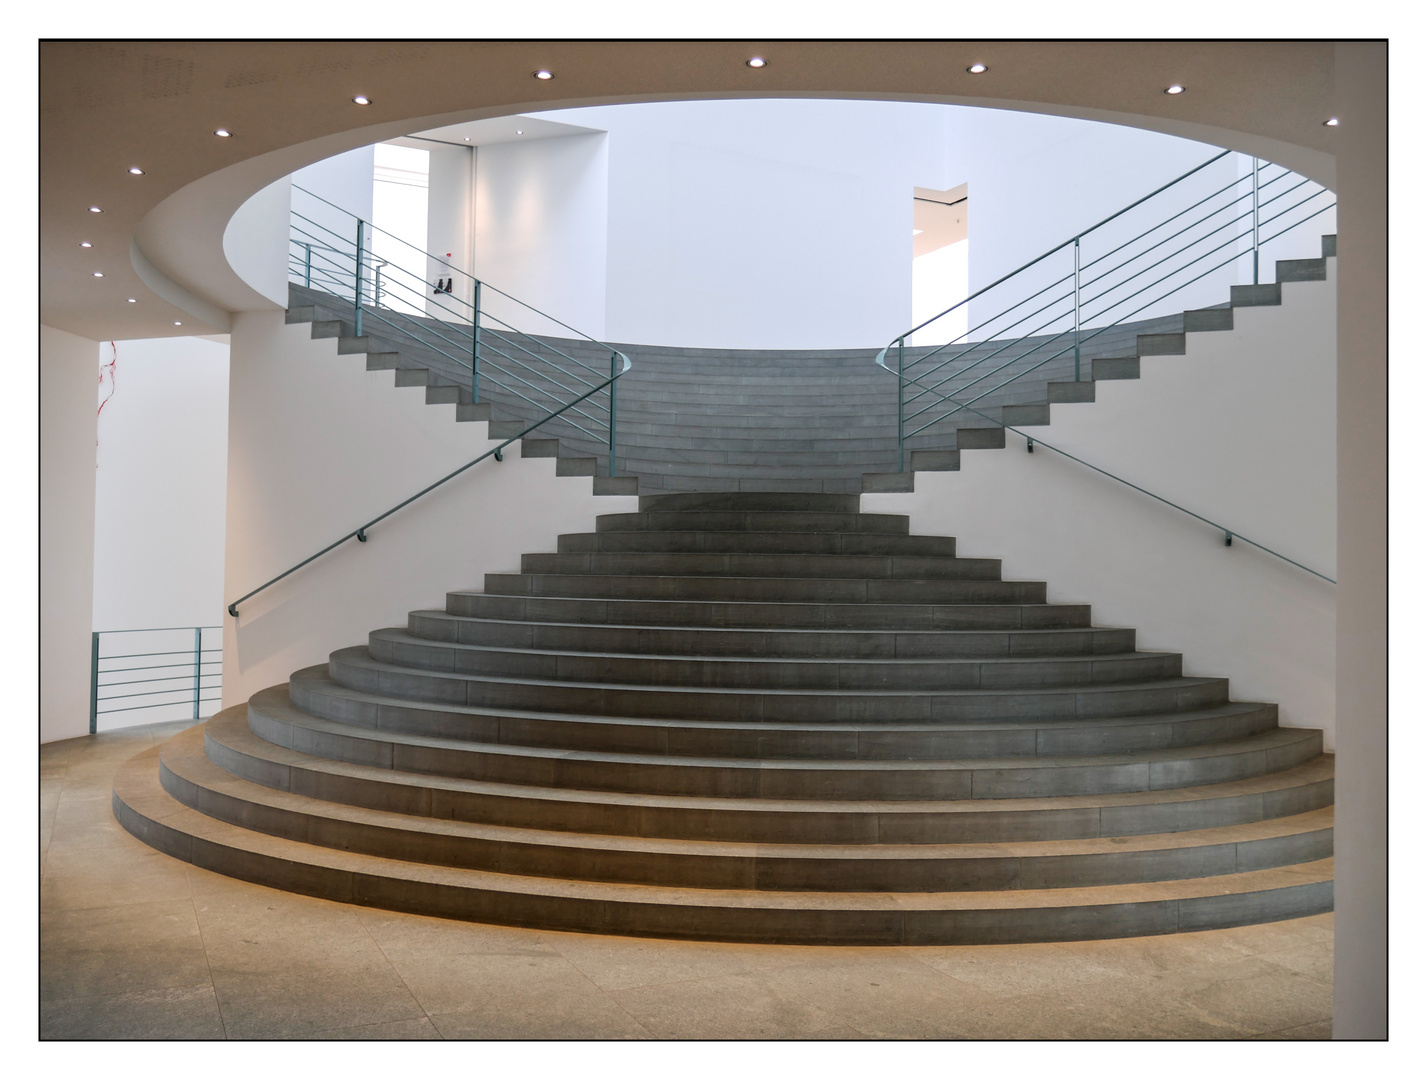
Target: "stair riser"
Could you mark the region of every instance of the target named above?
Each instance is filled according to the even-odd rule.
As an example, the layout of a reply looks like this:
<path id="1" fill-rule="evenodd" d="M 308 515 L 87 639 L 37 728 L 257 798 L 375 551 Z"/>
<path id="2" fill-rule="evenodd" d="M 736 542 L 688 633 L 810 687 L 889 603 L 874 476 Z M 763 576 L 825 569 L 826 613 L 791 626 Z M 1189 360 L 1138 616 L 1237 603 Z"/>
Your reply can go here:
<path id="1" fill-rule="evenodd" d="M 1089 627 L 1089 605 L 871 605 L 684 602 L 513 596 L 475 593 L 448 593 L 446 611 L 452 615 L 553 622 L 576 622 L 697 627 L 853 630 L 1022 630 Z"/>
<path id="2" fill-rule="evenodd" d="M 921 537 L 850 533 L 651 532 L 568 534 L 559 537 L 558 548 L 561 553 L 652 553 L 745 554 L 875 557 L 955 557 L 955 538 L 929 536 Z"/>
<path id="3" fill-rule="evenodd" d="M 1309 781 L 1263 792 L 1140 804 L 1032 809 L 896 811 L 888 805 L 862 812 L 789 807 L 764 811 L 734 804 L 685 807 L 579 799 L 575 792 L 565 799 L 423 786 L 414 778 L 349 777 L 338 794 L 345 805 L 475 823 L 621 836 L 762 843 L 896 844 L 985 843 L 1139 835 L 1234 825 L 1313 811 L 1333 804 L 1332 779 Z M 285 747 L 303 740 L 297 729 L 256 709 L 249 714 L 256 733 Z M 295 767 L 276 777 L 254 760 L 234 754 L 228 760 L 235 773 L 258 783 L 288 785 L 300 770 Z M 297 779 L 297 789 L 310 789 L 315 781 Z"/>
<path id="4" fill-rule="evenodd" d="M 961 559 L 949 557 L 804 555 L 641 552 L 624 553 L 523 554 L 520 572 L 529 575 L 653 576 L 658 575 L 683 576 L 762 577 L 1000 581 L 1001 572 L 1000 559 Z"/>
<path id="5" fill-rule="evenodd" d="M 751 512 L 856 514 L 859 509 L 859 499 L 850 496 L 782 494 L 729 496 L 716 493 L 689 494 L 640 497 L 640 512 Z"/>
<path id="6" fill-rule="evenodd" d="M 965 660 L 915 661 L 817 661 L 627 657 L 558 652 L 481 650 L 444 647 L 436 643 L 388 640 L 375 632 L 368 645 L 372 657 L 382 662 L 434 672 L 508 677 L 682 687 L 850 690 L 1017 689 L 1035 687 L 1084 686 L 1180 677 L 1180 658 L 1173 654 L 1150 654 L 1114 659 L 1028 659 L 983 663 Z"/>
<path id="7" fill-rule="evenodd" d="M 1332 852 L 1332 829 L 1261 840 L 1208 846 L 1049 857 L 913 858 L 802 858 L 750 852 L 747 856 L 638 851 L 450 835 L 309 815 L 251 801 L 197 785 L 162 765 L 161 780 L 165 789 L 183 804 L 211 817 L 289 840 L 405 861 L 541 877 L 677 887 L 839 892 L 887 891 L 896 892 L 969 891 L 1074 887 L 1156 881 L 1227 874 L 1328 857 Z"/>
<path id="8" fill-rule="evenodd" d="M 486 594 L 622 599 L 717 601 L 749 601 L 835 604 L 934 604 L 938 603 L 1005 604 L 1033 604 L 1045 602 L 1046 583 L 928 579 L 885 579 L 689 577 L 555 574 L 485 574 Z"/>
<path id="9" fill-rule="evenodd" d="M 718 532 L 769 532 L 816 533 L 839 532 L 909 535 L 909 520 L 906 516 L 849 513 L 709 512 L 664 512 L 660 511 L 601 515 L 595 519 L 596 533 L 637 531 Z"/>
<path id="10" fill-rule="evenodd" d="M 1134 652 L 1135 636 L 1133 629 L 1107 629 L 1005 633 L 964 631 L 936 633 L 777 631 L 629 627 L 462 620 L 439 613 L 413 612 L 408 619 L 408 632 L 423 639 L 471 645 L 582 652 L 646 653 L 673 655 L 800 658 L 903 659 L 1069 656 Z"/>
<path id="11" fill-rule="evenodd" d="M 402 734 L 510 746 L 605 753 L 769 760 L 898 761 L 959 761 L 1019 757 L 1086 756 L 1173 749 L 1270 732 L 1276 727 L 1276 707 L 1266 706 L 1221 717 L 1102 724 L 1034 726 L 1016 725 L 989 728 L 919 727 L 886 729 L 826 728 L 764 730 L 762 726 L 617 721 L 459 712 L 394 703 L 365 701 L 328 683 L 293 678 L 290 688 L 293 703 L 314 717 L 368 729 L 366 740 L 399 741 Z M 386 751 L 370 751 L 385 760 Z"/>
<path id="12" fill-rule="evenodd" d="M 113 810 L 122 827 L 153 848 L 207 870 L 270 887 L 336 901 L 433 916 L 543 929 L 705 940 L 802 944 L 924 945 L 935 944 L 997 944 L 1124 937 L 1208 929 L 1307 916 L 1332 910 L 1332 882 L 1320 882 L 1221 896 L 1034 909 L 995 907 L 950 910 L 843 910 L 818 906 L 807 909 L 730 907 L 713 904 L 685 905 L 500 891 L 438 882 L 384 877 L 322 865 L 308 865 L 191 836 L 131 808 L 116 793 Z"/>
<path id="13" fill-rule="evenodd" d="M 332 680 L 355 690 L 402 699 L 483 707 L 630 717 L 830 723 L 997 721 L 1014 723 L 1143 715 L 1214 707 L 1227 701 L 1227 680 L 1207 680 L 1189 685 L 1106 687 L 1084 690 L 1052 688 L 1039 691 L 833 691 L 797 690 L 773 692 L 568 684 L 506 681 L 494 676 L 460 676 L 370 667 L 337 654 L 328 664 Z"/>

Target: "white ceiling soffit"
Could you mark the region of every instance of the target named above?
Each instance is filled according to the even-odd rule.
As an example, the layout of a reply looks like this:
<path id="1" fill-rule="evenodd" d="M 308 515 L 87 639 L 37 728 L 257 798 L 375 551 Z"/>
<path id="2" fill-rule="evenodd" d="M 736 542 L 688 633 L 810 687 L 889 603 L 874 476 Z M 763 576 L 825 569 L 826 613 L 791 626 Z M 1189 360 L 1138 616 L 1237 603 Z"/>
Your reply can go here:
<path id="1" fill-rule="evenodd" d="M 409 145 L 418 146 L 422 142 L 436 141 L 463 146 L 476 146 L 518 141 L 524 141 L 581 134 L 602 133 L 601 129 L 573 125 L 527 116 L 516 115 L 475 121 L 413 133 Z M 403 139 L 389 140 L 401 144 Z"/>

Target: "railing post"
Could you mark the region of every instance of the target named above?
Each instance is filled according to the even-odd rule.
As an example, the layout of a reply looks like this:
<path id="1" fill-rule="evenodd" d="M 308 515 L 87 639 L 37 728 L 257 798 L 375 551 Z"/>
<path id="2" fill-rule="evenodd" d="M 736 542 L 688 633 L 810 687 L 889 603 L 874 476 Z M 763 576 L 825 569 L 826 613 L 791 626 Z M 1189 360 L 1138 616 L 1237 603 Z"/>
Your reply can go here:
<path id="1" fill-rule="evenodd" d="M 476 280 L 474 287 L 473 316 L 472 370 L 471 393 L 473 403 L 479 403 L 480 325 L 481 281 Z"/>
<path id="2" fill-rule="evenodd" d="M 1080 236 L 1074 238 L 1074 378 L 1077 382 L 1081 380 L 1081 257 Z"/>
<path id="3" fill-rule="evenodd" d="M 905 395 L 904 371 L 905 361 L 905 338 L 898 338 L 898 404 L 897 427 L 898 455 L 898 472 L 905 472 L 905 460 L 903 439 L 904 423 Z"/>
<path id="4" fill-rule="evenodd" d="M 304 286 L 311 289 L 312 249 L 312 245 L 309 241 L 303 244 L 305 248 L 304 279 Z"/>
<path id="5" fill-rule="evenodd" d="M 364 259 L 364 229 L 365 223 L 361 218 L 357 218 L 355 284 L 354 288 L 355 310 L 355 336 L 361 338 L 363 326 Z"/>
<path id="6" fill-rule="evenodd" d="M 202 628 L 197 626 L 194 630 L 194 683 L 193 706 L 193 719 L 198 720 L 200 711 L 201 677 L 201 650 Z"/>
<path id="7" fill-rule="evenodd" d="M 617 380 L 616 378 L 618 354 L 612 352 L 610 363 L 609 406 L 609 467 L 608 474 L 611 478 L 617 475 L 616 454 L 617 450 L 616 441 Z"/>
<path id="8" fill-rule="evenodd" d="M 1255 285 L 1259 284 L 1260 272 L 1260 184 L 1259 161 L 1255 156 L 1252 160 L 1253 180 L 1253 281 Z"/>
<path id="9" fill-rule="evenodd" d="M 89 725 L 89 733 L 92 735 L 97 733 L 97 717 L 99 660 L 100 646 L 100 632 L 92 632 L 91 655 L 91 683 Z"/>

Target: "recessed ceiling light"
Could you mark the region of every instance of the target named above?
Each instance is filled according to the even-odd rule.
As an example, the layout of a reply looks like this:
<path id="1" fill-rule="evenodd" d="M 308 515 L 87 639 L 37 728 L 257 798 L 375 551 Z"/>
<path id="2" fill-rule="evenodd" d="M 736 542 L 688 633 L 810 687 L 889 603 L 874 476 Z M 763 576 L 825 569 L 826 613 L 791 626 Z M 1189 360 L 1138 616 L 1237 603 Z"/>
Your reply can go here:
<path id="1" fill-rule="evenodd" d="M 182 324 L 180 321 L 176 321 L 172 324 L 176 326 L 181 326 Z"/>
<path id="2" fill-rule="evenodd" d="M 227 138 L 231 137 L 231 132 L 225 128 L 218 128 L 213 132 L 215 136 L 222 138 Z"/>
<path id="3" fill-rule="evenodd" d="M 1164 89 L 1163 92 L 1168 95 L 1178 95 L 1185 92 L 1185 87 L 1178 84 L 1174 84 Z"/>
<path id="4" fill-rule="evenodd" d="M 470 137 L 465 137 L 464 140 L 465 142 L 469 142 L 471 141 Z"/>
<path id="5" fill-rule="evenodd" d="M 93 272 L 93 277 L 100 278 L 104 277 L 104 273 L 95 271 L 97 272 Z"/>
<path id="6" fill-rule="evenodd" d="M 371 100 L 367 96 L 358 94 L 352 98 L 353 103 L 363 106 L 371 104 Z"/>
<path id="7" fill-rule="evenodd" d="M 1324 122 L 1324 126 L 1334 127 L 1339 126 L 1339 121 L 1337 117 L 1332 117 Z"/>
<path id="8" fill-rule="evenodd" d="M 523 130 L 517 128 L 516 133 L 518 135 L 523 135 Z"/>
<path id="9" fill-rule="evenodd" d="M 102 211 L 100 207 L 96 206 L 92 206 L 88 208 L 90 213 L 101 213 Z"/>
<path id="10" fill-rule="evenodd" d="M 973 74 L 978 74 L 985 73 L 988 69 L 987 65 L 978 62 L 973 64 L 966 69 L 967 72 Z"/>
<path id="11" fill-rule="evenodd" d="M 137 302 L 135 298 L 128 298 L 127 301 L 129 303 L 135 303 Z"/>
<path id="12" fill-rule="evenodd" d="M 768 61 L 764 58 L 755 56 L 749 59 L 745 62 L 748 67 L 756 69 L 764 68 L 768 65 Z"/>
<path id="13" fill-rule="evenodd" d="M 146 171 L 136 166 L 128 168 L 128 172 L 132 175 L 144 175 Z"/>
<path id="14" fill-rule="evenodd" d="M 88 241 L 80 242 L 80 246 L 83 248 L 91 248 L 92 244 Z"/>
<path id="15" fill-rule="evenodd" d="M 552 72 L 546 69 L 541 69 L 532 73 L 534 77 L 540 80 L 547 81 L 554 78 L 554 76 Z"/>

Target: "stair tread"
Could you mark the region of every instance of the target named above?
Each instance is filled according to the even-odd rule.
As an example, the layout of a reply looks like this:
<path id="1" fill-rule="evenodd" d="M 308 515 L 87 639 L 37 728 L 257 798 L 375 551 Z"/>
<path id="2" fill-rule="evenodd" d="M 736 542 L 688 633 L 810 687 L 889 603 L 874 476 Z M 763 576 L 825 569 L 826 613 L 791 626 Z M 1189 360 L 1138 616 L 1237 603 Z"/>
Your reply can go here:
<path id="1" fill-rule="evenodd" d="M 407 862 L 319 847 L 251 831 L 208 817 L 187 807 L 164 791 L 159 781 L 158 747 L 141 753 L 121 767 L 115 779 L 114 798 L 134 813 L 174 832 L 239 852 L 343 873 L 529 896 L 585 898 L 593 901 L 750 909 L 903 911 L 977 909 L 1013 909 L 1144 903 L 1287 888 L 1331 881 L 1332 859 L 1272 869 L 1212 877 L 1127 885 L 1109 885 L 1056 889 L 945 893 L 833 893 L 689 888 L 592 882 L 569 879 L 531 877 Z"/>
<path id="2" fill-rule="evenodd" d="M 545 679 L 486 673 L 469 673 L 408 667 L 375 659 L 368 654 L 365 646 L 354 646 L 332 652 L 332 660 L 377 670 L 437 679 L 610 690 L 764 696 L 836 695 L 885 697 L 926 696 L 969 696 L 995 694 L 1014 695 L 1121 693 L 1158 689 L 1179 689 L 1226 682 L 1221 676 L 1184 676 L 1135 682 L 1074 684 L 1042 687 L 919 689 L 868 689 L 751 687 L 713 687 L 690 684 L 659 684 L 598 682 L 576 679 Z M 689 658 L 676 656 L 669 659 L 684 660 Z M 632 659 L 647 659 L 636 654 Z"/>
<path id="3" fill-rule="evenodd" d="M 1256 711 L 1266 707 L 1266 703 L 1238 702 L 1168 714 L 1160 713 L 1087 719 L 1047 719 L 1012 721 L 992 721 L 978 720 L 949 722 L 889 720 L 864 723 L 832 721 L 788 724 L 775 719 L 757 720 L 682 718 L 654 718 L 491 707 L 423 701 L 393 697 L 347 687 L 332 681 L 324 664 L 294 672 L 292 680 L 320 683 L 326 692 L 368 702 L 419 709 L 426 708 L 476 717 L 493 716 L 653 728 L 677 727 L 706 730 L 737 730 L 773 733 L 784 732 L 869 732 L 876 733 L 956 730 L 961 731 L 1077 730 L 1092 722 L 1098 727 L 1129 727 L 1137 725 L 1184 722 Z M 286 690 L 287 683 L 256 694 L 254 700 L 267 693 Z M 1304 732 L 1316 729 L 1281 729 Z"/>
<path id="4" fill-rule="evenodd" d="M 386 782 L 473 792 L 516 794 L 552 801 L 705 810 L 777 812 L 793 814 L 822 813 L 862 813 L 914 815 L 929 813 L 973 814 L 1095 807 L 1121 807 L 1197 801 L 1208 798 L 1258 794 L 1333 778 L 1333 760 L 1327 755 L 1288 769 L 1250 778 L 1184 788 L 1158 788 L 1131 792 L 961 800 L 912 800 L 824 799 L 810 805 L 809 800 L 738 796 L 707 796 L 549 787 L 408 772 L 326 758 L 269 742 L 247 730 L 243 706 L 236 706 L 213 719 L 234 714 L 220 729 L 256 748 L 272 760 L 318 770 L 355 775 Z M 285 701 L 264 704 L 263 709 L 286 712 L 290 718 L 320 730 L 350 732 L 361 730 L 309 716 Z M 370 738 L 390 734 L 368 730 Z M 416 742 L 430 737 L 406 736 Z"/>
<path id="5" fill-rule="evenodd" d="M 868 772 L 1056 769 L 1072 766 L 1108 766 L 1180 760 L 1237 754 L 1289 745 L 1320 736 L 1316 730 L 1283 728 L 1238 739 L 1159 750 L 1151 749 L 1115 754 L 923 760 L 746 758 L 649 754 L 533 746 L 411 734 L 355 726 L 316 718 L 296 710 L 302 718 L 300 724 L 362 739 L 502 755 L 667 766 L 684 765 L 721 768 L 802 771 L 863 771 Z M 409 707 L 410 701 L 361 693 L 362 700 Z M 476 715 L 480 710 L 473 706 L 441 705 L 442 710 Z"/>
<path id="6" fill-rule="evenodd" d="M 874 845 L 744 842 L 717 840 L 674 839 L 567 832 L 426 817 L 337 803 L 267 787 L 232 775 L 210 761 L 204 752 L 204 728 L 194 727 L 161 746 L 160 759 L 169 768 L 197 785 L 297 814 L 433 834 L 558 847 L 700 856 L 891 860 L 1043 858 L 1146 851 L 1216 845 L 1287 836 L 1333 828 L 1333 811 L 1330 806 L 1295 815 L 1181 832 L 1067 840 L 1031 840 L 982 843 L 878 844 Z"/>
<path id="7" fill-rule="evenodd" d="M 402 626 L 373 630 L 369 636 L 436 649 L 449 649 L 481 654 L 513 654 L 544 657 L 566 654 L 583 658 L 603 658 L 652 661 L 699 662 L 726 664 L 781 665 L 792 664 L 828 667 L 857 664 L 903 665 L 928 668 L 953 664 L 985 664 L 1007 666 L 1041 663 L 1108 663 L 1133 659 L 1166 657 L 1179 655 L 1168 651 L 1138 650 L 1127 652 L 1082 654 L 1051 654 L 1030 656 L 952 657 L 871 657 L 865 658 L 701 655 L 697 654 L 627 652 L 600 650 L 549 649 L 439 641 L 414 635 Z M 432 669 L 411 669 L 426 672 Z"/>

